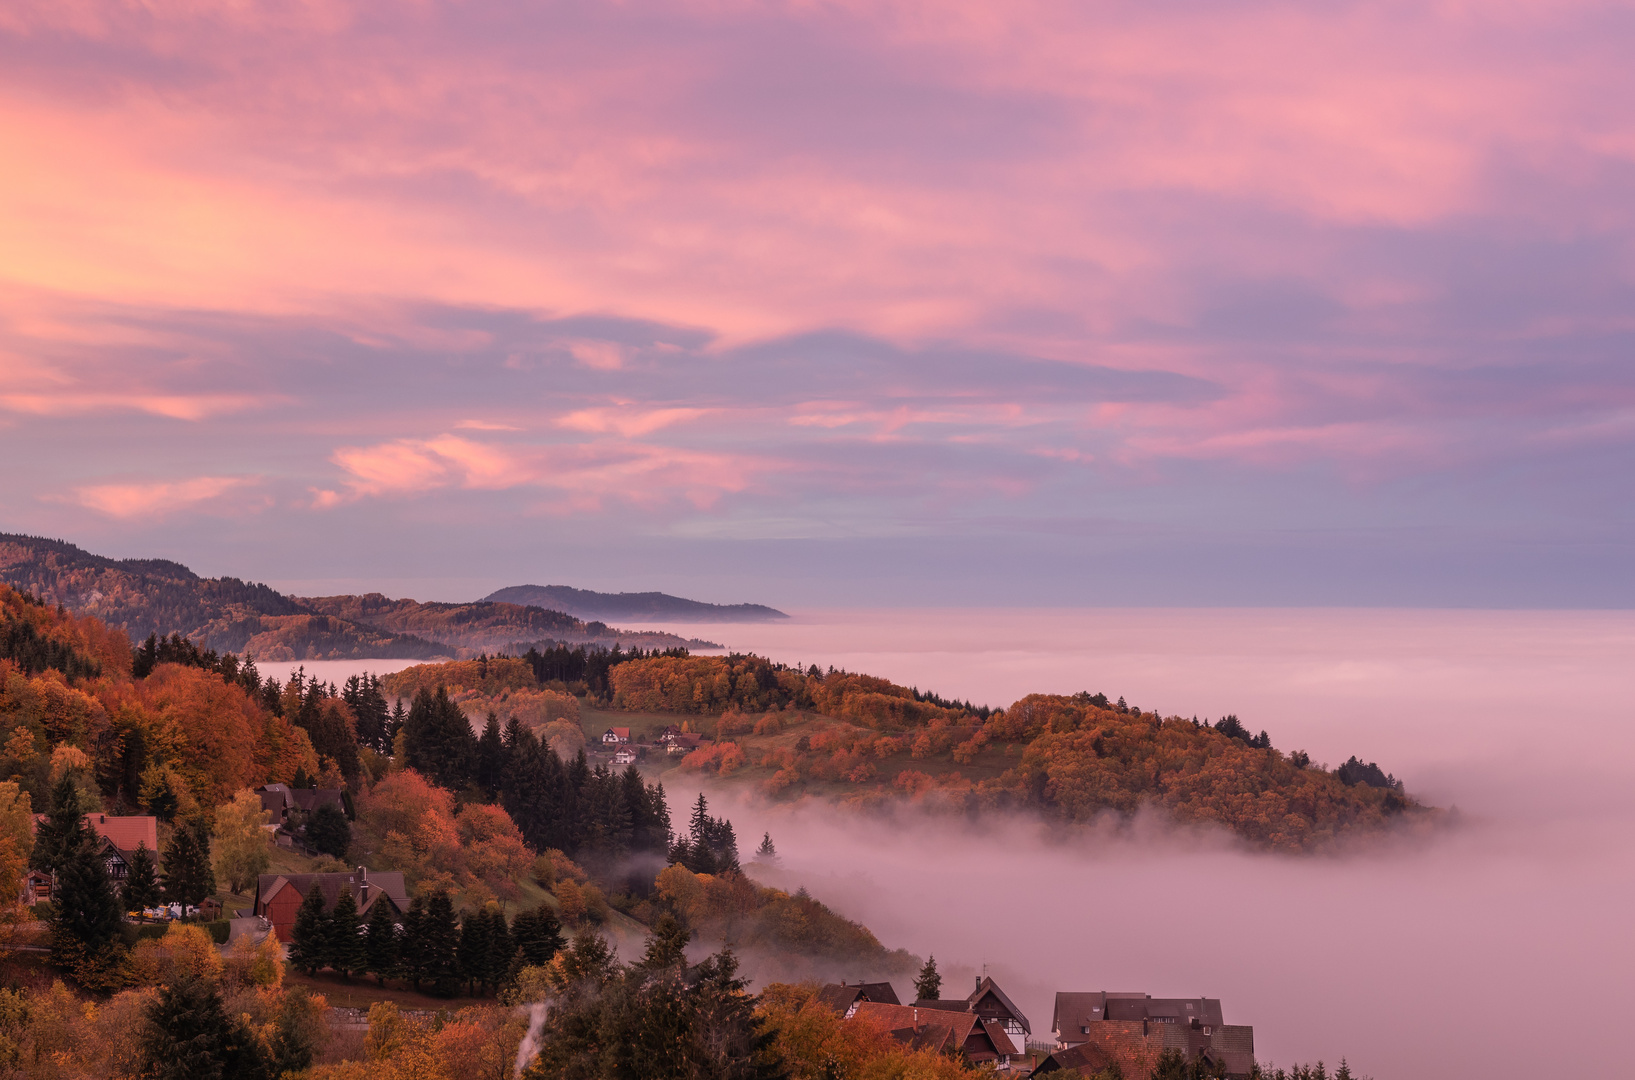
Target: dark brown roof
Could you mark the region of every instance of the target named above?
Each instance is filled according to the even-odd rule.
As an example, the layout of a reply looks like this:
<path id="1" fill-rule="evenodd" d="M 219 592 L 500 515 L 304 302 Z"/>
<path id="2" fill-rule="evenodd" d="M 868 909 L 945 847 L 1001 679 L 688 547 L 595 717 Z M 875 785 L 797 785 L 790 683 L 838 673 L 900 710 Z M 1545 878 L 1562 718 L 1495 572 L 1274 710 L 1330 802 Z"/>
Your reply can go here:
<path id="1" fill-rule="evenodd" d="M 839 1015 L 844 1016 L 849 1008 L 857 1001 L 861 994 L 860 987 L 830 984 L 822 987 L 814 999 L 817 1003 L 830 1009 Z"/>
<path id="2" fill-rule="evenodd" d="M 966 1013 L 971 1011 L 967 1001 L 960 999 L 918 999 L 912 1003 L 912 1007 L 923 1009 L 947 1011 Z"/>
<path id="3" fill-rule="evenodd" d="M 992 978 L 984 976 L 978 982 L 974 991 L 967 1000 L 971 1009 L 980 1012 L 982 999 L 991 994 L 1009 1017 L 1016 1019 L 1021 1025 L 1024 1031 L 1031 1035 L 1031 1027 L 1026 1017 L 1004 993 Z"/>
<path id="4" fill-rule="evenodd" d="M 255 901 L 257 907 L 286 885 L 294 888 L 304 899 L 314 884 L 321 890 L 326 910 L 332 909 L 344 888 L 350 888 L 361 910 L 368 910 L 382 896 L 388 897 L 400 912 L 408 910 L 409 901 L 403 873 L 390 871 L 366 872 L 368 891 L 365 896 L 361 887 L 365 879 L 352 871 L 309 874 L 264 874 L 259 876 Z"/>
<path id="5" fill-rule="evenodd" d="M 323 805 L 333 805 L 343 810 L 345 806 L 341 789 L 293 789 L 290 793 L 294 806 L 303 811 L 310 812 Z"/>
<path id="6" fill-rule="evenodd" d="M 1034 1070 L 1034 1075 L 1063 1071 L 1074 1071 L 1087 1076 L 1109 1068 L 1113 1063 L 1112 1058 L 1101 1048 L 1086 1044 L 1054 1052 L 1039 1063 Z"/>
<path id="7" fill-rule="evenodd" d="M 894 988 L 889 982 L 867 983 L 829 984 L 821 988 L 816 998 L 819 1003 L 832 1009 L 843 1016 L 852 1005 L 860 1001 L 878 1002 L 893 1005 L 899 1004 Z"/>
<path id="8" fill-rule="evenodd" d="M 896 1005 L 901 1004 L 891 982 L 856 983 L 855 985 L 861 989 L 864 997 L 867 1001 Z"/>
<path id="9" fill-rule="evenodd" d="M 1170 1020 L 1181 1023 L 1196 1019 L 1202 1024 L 1217 1026 L 1223 1023 L 1220 999 L 1157 999 L 1142 993 L 1078 992 L 1059 992 L 1056 996 L 1052 1028 L 1065 1038 L 1081 1034 L 1080 1027 L 1090 1022 L 1102 1020 Z"/>
<path id="10" fill-rule="evenodd" d="M 1020 1049 L 1013 1044 L 1002 1022 L 995 1020 L 984 1020 L 979 1021 L 982 1028 L 986 1032 L 998 1053 L 1002 1055 L 1009 1055 L 1019 1053 Z"/>
<path id="11" fill-rule="evenodd" d="M 912 1048 L 942 1050 L 962 1049 L 970 1050 L 969 1041 L 974 1035 L 982 1042 L 986 1042 L 995 1054 L 1016 1053 L 1001 1026 L 997 1036 L 973 1013 L 965 1009 L 946 1010 L 863 1001 L 857 1007 L 852 1019 L 877 1024 Z"/>

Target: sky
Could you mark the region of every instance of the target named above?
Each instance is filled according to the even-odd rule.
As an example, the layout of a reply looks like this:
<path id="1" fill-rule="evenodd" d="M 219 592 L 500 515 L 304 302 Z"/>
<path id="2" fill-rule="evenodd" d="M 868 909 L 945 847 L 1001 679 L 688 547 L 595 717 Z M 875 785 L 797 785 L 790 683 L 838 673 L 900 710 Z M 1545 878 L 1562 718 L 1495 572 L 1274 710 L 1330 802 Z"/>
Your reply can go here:
<path id="1" fill-rule="evenodd" d="M 671 591 L 715 601 L 805 605 L 1057 604 L 1624 607 L 1635 605 L 1635 67 L 1635 9 L 1620 3 L 679 3 L 16 3 L 0 11 L 0 530 L 61 537 L 108 556 L 164 557 L 301 592 L 364 590 L 455 601 L 521 582 Z"/>

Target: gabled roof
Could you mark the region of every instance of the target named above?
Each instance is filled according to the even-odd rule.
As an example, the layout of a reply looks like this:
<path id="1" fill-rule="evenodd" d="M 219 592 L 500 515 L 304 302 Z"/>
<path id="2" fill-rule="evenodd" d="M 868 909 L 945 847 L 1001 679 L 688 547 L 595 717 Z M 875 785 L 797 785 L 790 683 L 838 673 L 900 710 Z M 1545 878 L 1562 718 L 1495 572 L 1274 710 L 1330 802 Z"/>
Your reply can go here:
<path id="1" fill-rule="evenodd" d="M 861 989 L 856 986 L 849 986 L 838 984 L 827 984 L 820 989 L 814 999 L 817 1003 L 826 1007 L 843 1017 L 861 995 Z"/>
<path id="2" fill-rule="evenodd" d="M 899 1004 L 894 988 L 889 982 L 867 983 L 829 984 L 821 988 L 815 1000 L 844 1016 L 855 1002 L 876 1002 L 895 1006 Z"/>
<path id="3" fill-rule="evenodd" d="M 992 994 L 1009 1015 L 1018 1021 L 1026 1033 L 1031 1034 L 1031 1027 L 1026 1017 L 1003 992 L 992 978 L 984 976 L 978 983 L 974 991 L 967 999 L 970 1007 L 974 1011 L 985 996 Z"/>
<path id="4" fill-rule="evenodd" d="M 1080 1028 L 1091 1022 L 1105 1020 L 1133 1021 L 1142 1020 L 1172 1020 L 1180 1024 L 1196 1019 L 1201 1024 L 1216 1026 L 1224 1024 L 1220 999 L 1197 998 L 1185 999 L 1158 999 L 1146 994 L 1122 992 L 1059 992 L 1056 997 L 1052 1029 L 1065 1037 L 1080 1034 Z"/>
<path id="5" fill-rule="evenodd" d="M 917 1049 L 928 1046 L 937 1050 L 949 1045 L 962 1046 L 977 1024 L 977 1018 L 972 1013 L 870 1002 L 863 1002 L 857 1006 L 853 1019 L 876 1024 Z"/>
<path id="6" fill-rule="evenodd" d="M 361 912 L 370 909 L 381 896 L 389 897 L 398 911 L 407 911 L 409 900 L 403 874 L 397 871 L 367 872 L 363 878 L 356 872 L 311 873 L 307 874 L 263 874 L 258 879 L 255 904 L 258 909 L 263 901 L 270 901 L 284 886 L 291 886 L 304 899 L 313 887 L 319 888 L 324 898 L 325 910 L 332 909 L 344 888 L 350 888 Z M 367 895 L 360 897 L 361 886 L 366 881 L 368 888 Z"/>
<path id="7" fill-rule="evenodd" d="M 157 818 L 150 816 L 122 816 L 94 813 L 85 815 L 83 820 L 98 836 L 110 842 L 123 854 L 133 853 L 139 844 L 145 845 L 150 853 L 158 858 Z M 33 818 L 36 827 L 47 819 L 48 815 L 38 814 Z"/>
<path id="8" fill-rule="evenodd" d="M 1034 1075 L 1044 1074 L 1065 1070 L 1077 1071 L 1084 1075 L 1094 1074 L 1109 1068 L 1114 1061 L 1105 1050 L 1089 1044 L 1085 1044 L 1067 1049 L 1056 1051 L 1041 1061 L 1034 1071 Z"/>
<path id="9" fill-rule="evenodd" d="M 859 983 L 855 984 L 862 992 L 867 1001 L 896 1005 L 900 1003 L 894 988 L 890 982 L 875 982 L 871 983 Z"/>
<path id="10" fill-rule="evenodd" d="M 979 1020 L 981 1027 L 987 1033 L 997 1052 L 1002 1055 L 1011 1055 L 1021 1052 L 1012 1042 L 1002 1023 L 996 1020 Z"/>
<path id="11" fill-rule="evenodd" d="M 290 794 L 294 807 L 303 811 L 310 812 L 324 805 L 333 805 L 343 810 L 345 806 L 341 789 L 293 789 Z"/>

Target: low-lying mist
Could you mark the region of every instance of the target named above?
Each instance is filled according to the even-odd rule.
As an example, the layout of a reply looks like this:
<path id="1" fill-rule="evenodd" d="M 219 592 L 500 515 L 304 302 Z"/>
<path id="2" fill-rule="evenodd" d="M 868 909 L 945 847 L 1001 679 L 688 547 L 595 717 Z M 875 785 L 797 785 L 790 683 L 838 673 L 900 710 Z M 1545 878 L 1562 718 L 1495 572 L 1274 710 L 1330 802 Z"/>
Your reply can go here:
<path id="1" fill-rule="evenodd" d="M 1028 610 L 798 611 L 790 622 L 709 628 L 735 650 L 873 674 L 998 707 L 1031 692 L 1102 691 L 1150 710 L 1210 719 L 1231 712 L 1283 750 L 1307 749 L 1314 762 L 1376 761 L 1427 803 L 1460 808 L 1454 827 L 1344 852 L 1292 857 L 1248 851 L 1228 838 L 1142 821 L 1127 829 L 1059 831 L 1027 818 L 871 818 L 812 803 L 765 805 L 732 786 L 712 795 L 713 810 L 733 818 L 745 858 L 770 830 L 782 857 L 779 869 L 750 871 L 777 887 L 799 887 L 874 931 L 886 946 L 936 956 L 951 994 L 986 966 L 1030 1017 L 1035 1039 L 1048 1040 L 1054 991 L 1107 989 L 1221 997 L 1228 1022 L 1254 1024 L 1258 1057 L 1277 1062 L 1347 1059 L 1376 1080 L 1619 1075 L 1628 1071 L 1627 1017 L 1634 1006 L 1635 936 L 1629 925 L 1635 849 L 1635 613 L 1619 612 Z M 811 968 L 748 954 L 745 970 L 763 979 L 793 976 Z M 674 770 L 664 776 L 677 823 L 698 788 Z M 393 670 L 378 661 L 354 661 L 316 671 L 340 683 L 352 670 Z M 627 960 L 641 951 L 633 939 L 618 943 Z"/>
<path id="2" fill-rule="evenodd" d="M 1145 707 L 1204 716 L 1234 711 L 1284 749 L 1307 748 L 1315 760 L 1376 759 L 1430 803 L 1459 806 L 1457 823 L 1432 835 L 1305 857 L 1250 852 L 1229 838 L 1141 820 L 1126 828 L 1062 830 L 1029 818 L 866 817 L 814 802 L 770 806 L 729 787 L 711 797 L 734 821 L 746 853 L 770 830 L 782 859 L 777 870 L 750 870 L 769 885 L 799 886 L 872 929 L 888 947 L 936 955 L 951 994 L 986 967 L 1029 1015 L 1036 1040 L 1048 1040 L 1055 990 L 1122 990 L 1222 998 L 1227 1022 L 1254 1024 L 1258 1057 L 1282 1063 L 1339 1058 L 1380 1079 L 1618 1075 L 1625 1068 L 1635 939 L 1628 922 L 1635 877 L 1635 799 L 1632 794 L 1635 617 L 1622 613 L 1140 613 L 1133 618 L 1051 612 L 1038 651 L 1028 652 L 1029 630 L 993 617 L 950 648 L 949 619 L 928 612 L 860 622 L 864 639 L 891 635 L 893 656 L 869 659 L 852 649 L 847 666 L 998 704 L 1011 700 L 1010 667 L 1026 656 L 1033 690 L 1120 692 Z M 807 641 L 734 644 L 806 662 L 832 663 L 823 646 L 842 643 L 835 624 L 815 624 Z M 939 640 L 939 649 L 914 652 L 916 625 Z M 681 805 L 695 793 L 672 773 L 671 800 Z M 985 670 L 1002 693 L 982 691 Z"/>

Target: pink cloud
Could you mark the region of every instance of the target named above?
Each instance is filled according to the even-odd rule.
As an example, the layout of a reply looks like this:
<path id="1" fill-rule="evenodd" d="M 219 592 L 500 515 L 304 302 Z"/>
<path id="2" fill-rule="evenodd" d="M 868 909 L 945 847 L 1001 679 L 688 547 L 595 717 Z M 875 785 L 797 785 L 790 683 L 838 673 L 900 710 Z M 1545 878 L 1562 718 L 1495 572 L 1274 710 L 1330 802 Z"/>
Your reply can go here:
<path id="1" fill-rule="evenodd" d="M 594 509 L 608 500 L 655 508 L 682 499 L 700 508 L 712 505 L 725 493 L 745 490 L 757 475 L 777 468 L 774 462 L 749 456 L 612 440 L 574 445 L 504 447 L 487 445 L 447 434 L 428 440 L 399 440 L 367 447 L 348 447 L 337 451 L 331 459 L 347 473 L 344 484 L 352 497 L 412 495 L 450 486 L 470 490 L 501 490 L 526 487 L 558 492 L 559 499 L 546 505 L 566 509 Z M 334 490 L 316 490 L 314 505 L 323 509 L 343 501 Z"/>
<path id="2" fill-rule="evenodd" d="M 615 433 L 628 438 L 645 435 L 708 415 L 715 410 L 695 408 L 664 408 L 658 409 L 624 406 L 614 406 L 579 410 L 566 414 L 557 421 L 561 427 L 591 433 Z"/>
<path id="3" fill-rule="evenodd" d="M 1635 146 L 1635 120 L 1608 105 L 1635 90 L 1614 35 L 1597 32 L 1598 5 L 1497 5 L 1478 18 L 1459 6 L 1376 4 L 1300 9 L 1270 2 L 1199 7 L 944 4 L 933 18 L 914 4 L 793 6 L 679 5 L 671 32 L 634 9 L 421 5 L 384 27 L 353 4 L 324 4 L 285 16 L 230 5 L 144 16 L 91 4 L 10 8 L 10 33 L 36 42 L 40 64 L 0 77 L 0 134 L 32 150 L 27 166 L 0 177 L 0 217 L 10 239 L 0 273 L 60 289 L 264 310 L 391 294 L 572 310 L 618 310 L 718 329 L 734 340 L 828 324 L 899 336 L 975 329 L 992 313 L 1026 303 L 1076 311 L 1093 327 L 1163 314 L 1176 295 L 1178 266 L 1223 261 L 1248 274 L 1288 274 L 1323 258 L 1321 238 L 1292 236 L 1246 244 L 1238 232 L 1253 214 L 1289 215 L 1316 225 L 1420 225 L 1481 214 L 1537 216 L 1566 229 L 1622 212 L 1592 188 L 1597 165 L 1626 166 Z M 1543 201 L 1515 189 L 1497 158 L 1543 166 L 1552 189 L 1585 197 Z M 1201 199 L 1203 227 L 1130 208 L 1139 196 Z M 587 339 L 570 347 L 585 365 L 614 370 L 627 360 L 621 346 Z M 136 59 L 89 65 L 74 43 L 110 41 Z M 152 65 L 186 56 L 188 77 L 153 88 Z M 1401 292 L 1403 285 L 1357 279 L 1336 288 Z M 89 85 L 75 94 L 39 90 L 76 76 Z"/>
<path id="4" fill-rule="evenodd" d="M 216 500 L 230 492 L 258 484 L 260 479 L 253 477 L 202 476 L 180 481 L 147 483 L 93 485 L 73 488 L 72 500 L 82 506 L 119 519 L 158 517 L 183 509 L 193 509 Z"/>

